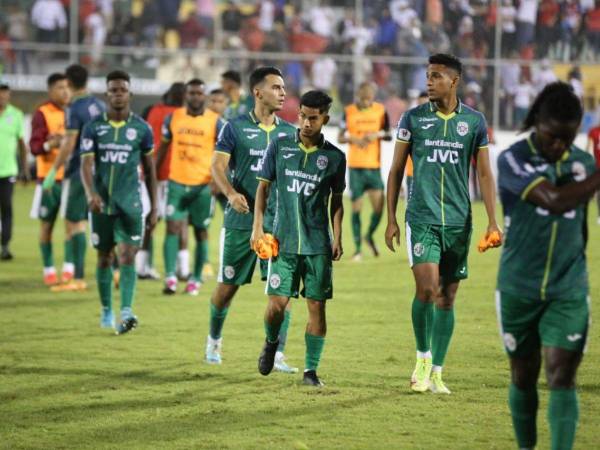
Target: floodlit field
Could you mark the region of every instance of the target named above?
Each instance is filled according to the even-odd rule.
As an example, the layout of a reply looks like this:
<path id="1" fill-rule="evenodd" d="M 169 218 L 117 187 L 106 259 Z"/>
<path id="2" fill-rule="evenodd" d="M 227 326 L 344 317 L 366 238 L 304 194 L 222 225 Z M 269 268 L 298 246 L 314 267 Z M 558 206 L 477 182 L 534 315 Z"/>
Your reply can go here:
<path id="1" fill-rule="evenodd" d="M 470 261 L 470 278 L 462 285 L 457 301 L 455 334 L 446 363 L 445 380 L 454 394 L 444 398 L 410 393 L 408 382 L 414 363 L 414 342 L 410 319 L 413 285 L 404 242 L 396 255 L 383 248 L 383 225 L 377 235 L 383 255 L 377 260 L 367 253 L 362 263 L 351 263 L 352 250 L 348 208 L 344 240 L 346 255 L 334 268 L 334 300 L 328 304 L 329 329 L 319 374 L 327 385 L 322 391 L 301 386 L 301 375 L 271 374 L 268 378 L 258 375 L 256 362 L 264 337 L 262 317 L 266 299 L 257 276 L 253 285 L 243 288 L 236 298 L 224 328 L 224 361 L 221 367 L 206 366 L 202 361 L 208 320 L 208 299 L 216 281 L 208 280 L 197 298 L 161 295 L 162 282 L 139 281 L 134 309 L 140 320 L 140 328 L 121 338 L 99 328 L 99 305 L 94 278 L 95 253 L 89 248 L 87 258 L 88 292 L 52 294 L 42 285 L 36 221 L 27 218 L 34 187 L 17 187 L 15 196 L 16 220 L 12 249 L 17 259 L 0 265 L 0 448 L 227 448 L 338 449 L 363 448 L 386 449 L 515 449 L 507 404 L 508 366 L 498 335 L 494 303 L 495 280 L 499 251 L 479 255 L 474 247 L 485 226 L 483 204 L 475 204 L 475 229 Z M 600 330 L 592 327 L 589 351 L 579 371 L 580 425 L 576 443 L 578 449 L 600 448 L 597 432 L 600 424 Z M 288 362 L 303 368 L 306 308 L 299 299 L 294 304 L 287 350 Z M 588 254 L 593 297 L 600 296 L 600 228 L 595 222 L 596 208 L 590 208 L 590 240 Z M 550 448 L 546 419 L 547 392 L 542 380 L 539 419 L 539 449 Z M 210 259 L 217 265 L 217 240 L 221 219 L 220 210 L 211 227 Z M 57 268 L 62 262 L 62 221 L 58 221 L 54 245 Z M 157 229 L 156 266 L 162 270 L 162 241 L 164 225 Z M 362 224 L 369 219 L 365 209 Z"/>

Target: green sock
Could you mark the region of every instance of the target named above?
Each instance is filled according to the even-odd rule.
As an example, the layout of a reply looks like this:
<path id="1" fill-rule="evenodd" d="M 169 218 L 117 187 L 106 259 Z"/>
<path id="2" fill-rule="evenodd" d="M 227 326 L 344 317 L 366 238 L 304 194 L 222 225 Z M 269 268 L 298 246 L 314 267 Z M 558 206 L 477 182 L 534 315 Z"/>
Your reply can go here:
<path id="1" fill-rule="evenodd" d="M 165 268 L 166 276 L 174 276 L 175 274 L 177 256 L 179 244 L 179 239 L 178 235 L 168 233 L 165 238 L 163 247 Z"/>
<path id="2" fill-rule="evenodd" d="M 360 212 L 352 212 L 352 230 L 353 238 L 356 250 L 357 253 L 361 251 L 361 225 Z"/>
<path id="3" fill-rule="evenodd" d="M 291 311 L 286 309 L 284 313 L 284 318 L 281 324 L 279 332 L 279 345 L 277 351 L 282 352 L 284 351 L 287 339 L 287 335 L 289 326 L 291 319 Z"/>
<path id="4" fill-rule="evenodd" d="M 443 366 L 444 360 L 447 353 L 450 341 L 453 333 L 454 325 L 454 312 L 453 308 L 446 310 L 434 306 L 432 338 L 432 364 L 436 366 Z"/>
<path id="5" fill-rule="evenodd" d="M 575 389 L 551 389 L 550 394 L 548 408 L 548 420 L 550 424 L 551 438 L 551 450 L 567 450 L 572 449 L 575 437 L 576 429 L 579 416 L 579 411 L 577 395 Z"/>
<path id="6" fill-rule="evenodd" d="M 264 327 L 267 341 L 272 343 L 277 341 L 282 323 L 275 325 L 265 321 L 264 323 Z"/>
<path id="7" fill-rule="evenodd" d="M 427 349 L 431 349 L 432 341 L 433 330 L 434 310 L 433 303 L 430 303 L 428 308 L 427 308 L 425 313 L 426 315 L 426 343 Z"/>
<path id="8" fill-rule="evenodd" d="M 154 267 L 154 263 L 153 256 L 154 248 L 153 237 L 151 236 L 148 241 L 148 246 L 147 250 L 148 254 L 148 264 L 150 268 Z"/>
<path id="9" fill-rule="evenodd" d="M 197 281 L 202 281 L 202 271 L 203 267 L 207 260 L 208 252 L 208 240 L 204 239 L 196 243 L 194 263 L 193 272 L 193 278 Z"/>
<path id="10" fill-rule="evenodd" d="M 313 335 L 305 332 L 306 355 L 305 356 L 305 370 L 312 370 L 316 371 L 318 367 L 323 349 L 325 341 L 325 337 Z"/>
<path id="11" fill-rule="evenodd" d="M 96 272 L 96 277 L 98 289 L 99 294 L 101 303 L 104 310 L 112 310 L 112 275 L 112 267 L 104 268 L 97 267 Z"/>
<path id="12" fill-rule="evenodd" d="M 134 265 L 124 264 L 120 268 L 120 280 L 119 284 L 121 297 L 121 310 L 126 309 L 131 309 L 134 298 L 135 293 L 136 281 L 137 277 Z"/>
<path id="13" fill-rule="evenodd" d="M 377 228 L 380 222 L 382 217 L 382 213 L 378 213 L 372 212 L 369 227 L 367 233 L 368 236 L 371 237 Z"/>
<path id="14" fill-rule="evenodd" d="M 412 304 L 412 321 L 416 344 L 417 351 L 425 353 L 430 350 L 430 334 L 427 333 L 431 328 L 431 320 L 433 308 L 433 304 L 424 302 L 414 297 Z"/>
<path id="15" fill-rule="evenodd" d="M 511 413 L 514 430 L 519 448 L 534 448 L 536 444 L 537 440 L 536 419 L 538 407 L 538 393 L 536 387 L 525 390 L 520 389 L 511 382 L 509 390 L 509 405 Z"/>
<path id="16" fill-rule="evenodd" d="M 86 239 L 86 235 L 84 232 L 80 232 L 73 235 L 71 240 L 72 242 L 73 258 L 75 269 L 75 279 L 84 279 L 85 256 L 87 244 Z"/>
<path id="17" fill-rule="evenodd" d="M 44 268 L 52 267 L 54 266 L 53 257 L 52 244 L 51 242 L 45 243 L 41 242 L 40 247 L 42 258 Z"/>
<path id="18" fill-rule="evenodd" d="M 72 238 L 71 239 L 65 240 L 64 243 L 64 262 L 67 263 L 73 263 L 74 261 Z"/>
<path id="19" fill-rule="evenodd" d="M 222 329 L 228 312 L 228 307 L 219 310 L 211 301 L 210 306 L 210 328 L 209 333 L 211 338 L 216 340 L 221 338 Z"/>

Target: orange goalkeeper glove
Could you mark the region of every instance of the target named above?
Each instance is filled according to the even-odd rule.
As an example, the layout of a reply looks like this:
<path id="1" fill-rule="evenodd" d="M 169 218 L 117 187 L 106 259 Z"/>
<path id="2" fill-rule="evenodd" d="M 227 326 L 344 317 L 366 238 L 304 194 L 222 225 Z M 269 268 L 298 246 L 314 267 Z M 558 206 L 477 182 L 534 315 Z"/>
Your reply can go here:
<path id="1" fill-rule="evenodd" d="M 481 238 L 478 244 L 478 248 L 479 252 L 484 252 L 491 248 L 499 247 L 501 244 L 501 240 L 500 235 L 497 231 L 493 231 L 486 239 L 485 235 Z"/>
<path id="2" fill-rule="evenodd" d="M 254 250 L 260 259 L 268 259 L 272 257 L 276 257 L 278 255 L 279 245 L 277 239 L 271 234 L 267 233 L 264 235 L 264 239 L 260 239 L 255 242 L 253 250 Z"/>

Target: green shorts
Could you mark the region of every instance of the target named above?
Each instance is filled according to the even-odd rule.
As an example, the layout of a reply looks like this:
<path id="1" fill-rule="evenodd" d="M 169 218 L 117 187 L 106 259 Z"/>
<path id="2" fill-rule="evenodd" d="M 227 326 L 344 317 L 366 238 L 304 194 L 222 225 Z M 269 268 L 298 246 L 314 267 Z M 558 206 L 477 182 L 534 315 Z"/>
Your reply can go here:
<path id="1" fill-rule="evenodd" d="M 86 197 L 83 185 L 79 176 L 73 176 L 65 182 L 63 197 L 64 205 L 60 205 L 65 209 L 62 215 L 65 219 L 71 222 L 78 222 L 87 220 L 88 216 L 87 198 Z"/>
<path id="2" fill-rule="evenodd" d="M 556 347 L 575 352 L 582 352 L 585 348 L 590 315 L 588 299 L 580 294 L 570 298 L 546 300 L 528 298 L 514 295 L 496 290 L 496 306 L 501 336 L 506 352 L 512 357 L 525 357 L 539 351 L 540 346 L 549 347 Z"/>
<path id="3" fill-rule="evenodd" d="M 467 261 L 472 230 L 470 225 L 459 227 L 412 223 L 406 222 L 406 234 L 408 257 L 411 268 L 416 264 L 425 263 L 434 263 L 439 265 L 439 272 L 441 277 L 449 281 L 466 279 L 468 275 L 468 268 Z"/>
<path id="4" fill-rule="evenodd" d="M 222 228 L 220 238 L 220 260 L 217 281 L 224 284 L 235 285 L 242 285 L 251 283 L 256 264 L 258 258 L 256 254 L 250 247 L 251 230 L 242 230 Z M 268 261 L 259 259 L 260 263 L 261 280 L 265 281 L 267 276 Z"/>
<path id="5" fill-rule="evenodd" d="M 298 298 L 299 293 L 304 297 L 312 300 L 323 301 L 332 298 L 333 291 L 332 280 L 332 259 L 330 255 L 302 255 L 286 253 L 282 253 L 270 260 L 269 269 L 267 277 L 268 281 L 266 293 L 272 295 Z M 300 292 L 300 281 L 302 281 L 303 288 Z"/>
<path id="6" fill-rule="evenodd" d="M 173 221 L 183 221 L 189 217 L 190 223 L 196 228 L 207 229 L 214 214 L 214 202 L 209 185 L 188 186 L 170 180 L 168 186 L 166 214 L 166 219 Z"/>
<path id="7" fill-rule="evenodd" d="M 123 243 L 138 247 L 142 245 L 144 228 L 142 213 L 132 214 L 122 212 L 114 215 L 90 213 L 91 231 L 91 241 L 94 248 L 103 251 L 109 251 L 118 243 Z"/>
<path id="8" fill-rule="evenodd" d="M 382 181 L 380 169 L 371 169 L 349 168 L 349 184 L 352 201 L 356 200 L 363 196 L 364 193 L 369 190 L 383 190 L 384 186 Z"/>
<path id="9" fill-rule="evenodd" d="M 43 221 L 53 223 L 56 219 L 59 213 L 62 193 L 62 184 L 57 182 L 52 187 L 50 190 L 44 190 L 41 184 L 36 185 L 32 207 L 30 213 L 30 218 L 39 219 Z"/>

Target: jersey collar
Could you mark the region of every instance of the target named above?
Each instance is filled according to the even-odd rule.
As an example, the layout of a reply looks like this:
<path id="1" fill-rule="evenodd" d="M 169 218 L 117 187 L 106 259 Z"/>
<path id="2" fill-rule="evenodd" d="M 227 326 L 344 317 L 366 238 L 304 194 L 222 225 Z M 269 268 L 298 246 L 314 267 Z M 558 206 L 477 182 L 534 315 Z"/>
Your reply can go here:
<path id="1" fill-rule="evenodd" d="M 272 131 L 273 128 L 279 125 L 280 121 L 279 117 L 275 114 L 274 124 L 270 127 L 267 126 L 261 123 L 259 119 L 257 118 L 252 109 L 248 114 L 252 122 L 254 122 L 259 128 L 264 129 L 268 128 L 270 130 L 265 130 L 268 131 Z"/>
<path id="2" fill-rule="evenodd" d="M 298 129 L 295 134 L 295 141 L 300 149 L 306 153 L 311 153 L 323 147 L 325 143 L 325 137 L 321 132 L 318 143 L 317 144 L 311 147 L 307 147 L 301 142 L 300 135 L 300 129 Z"/>
<path id="3" fill-rule="evenodd" d="M 541 155 L 540 153 L 535 146 L 534 141 L 534 139 L 535 133 L 531 133 L 527 138 L 526 140 L 530 150 L 532 154 Z M 571 152 L 572 146 L 569 149 L 564 152 L 560 159 L 560 161 L 566 161 L 569 157 Z"/>
<path id="4" fill-rule="evenodd" d="M 120 121 L 119 122 L 113 121 L 108 119 L 107 112 L 104 112 L 103 115 L 104 120 L 109 123 L 109 124 L 115 128 L 119 128 L 124 126 L 127 122 L 129 122 L 133 115 L 133 111 L 132 113 L 131 110 L 126 120 Z"/>
<path id="5" fill-rule="evenodd" d="M 463 105 L 462 101 L 458 97 L 457 100 L 457 106 L 454 111 L 449 114 L 444 114 L 438 109 L 436 104 L 430 100 L 429 105 L 430 111 L 434 113 L 444 120 L 448 120 L 455 116 L 456 115 L 462 113 Z"/>

